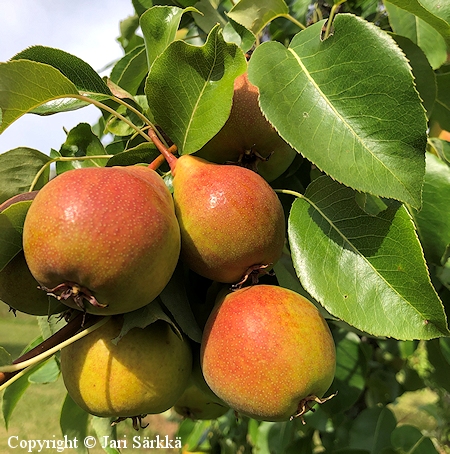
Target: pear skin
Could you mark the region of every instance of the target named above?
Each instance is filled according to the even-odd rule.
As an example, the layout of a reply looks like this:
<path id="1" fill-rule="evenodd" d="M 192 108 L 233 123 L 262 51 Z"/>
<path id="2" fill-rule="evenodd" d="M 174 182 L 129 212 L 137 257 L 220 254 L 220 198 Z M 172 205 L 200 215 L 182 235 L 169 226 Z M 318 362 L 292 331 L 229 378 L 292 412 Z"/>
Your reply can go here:
<path id="1" fill-rule="evenodd" d="M 328 325 L 316 307 L 304 297 L 288 289 L 270 285 L 254 285 L 230 293 L 221 300 L 213 310 L 206 324 L 201 345 L 201 365 L 205 380 L 214 393 L 235 411 L 258 420 L 273 421 L 284 421 L 303 414 L 314 402 L 318 402 L 331 385 L 334 377 L 336 362 L 335 346 Z"/>

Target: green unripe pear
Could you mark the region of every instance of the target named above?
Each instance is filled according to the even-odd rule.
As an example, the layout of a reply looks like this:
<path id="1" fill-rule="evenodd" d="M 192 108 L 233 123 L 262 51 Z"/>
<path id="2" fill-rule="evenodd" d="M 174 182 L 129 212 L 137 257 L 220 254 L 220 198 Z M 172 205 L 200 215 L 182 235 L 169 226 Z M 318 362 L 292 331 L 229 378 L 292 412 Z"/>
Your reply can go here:
<path id="1" fill-rule="evenodd" d="M 335 370 L 335 345 L 327 323 L 314 305 L 304 297 L 288 289 L 270 285 L 253 285 L 228 294 L 215 306 L 205 326 L 201 347 L 201 364 L 205 380 L 215 394 L 237 412 L 259 420 L 274 421 L 284 421 L 296 416 L 302 416 L 314 402 L 322 402 L 322 397 L 333 381 Z"/>
<path id="2" fill-rule="evenodd" d="M 172 172 L 174 176 L 173 181 L 175 209 L 181 231 L 182 244 L 181 257 L 188 266 L 198 274 L 214 281 L 226 283 L 237 283 L 254 268 L 258 274 L 259 269 L 273 265 L 281 256 L 285 238 L 285 219 L 283 209 L 277 194 L 261 176 L 251 170 L 234 165 L 223 165 L 215 164 L 194 156 L 184 155 L 177 159 Z"/>
<path id="3" fill-rule="evenodd" d="M 192 355 L 189 342 L 179 337 L 168 323 L 161 321 L 154 322 L 143 329 L 134 327 L 115 344 L 113 340 L 119 335 L 122 325 L 121 317 L 114 317 L 104 325 L 93 332 L 61 350 L 61 371 L 68 393 L 79 406 L 91 414 L 104 417 L 118 417 L 123 418 L 164 412 L 174 405 L 188 385 L 192 367 Z"/>
<path id="4" fill-rule="evenodd" d="M 39 316 L 49 315 L 60 312 L 68 308 L 52 297 L 49 296 L 38 288 L 38 283 L 33 277 L 29 270 L 22 250 L 0 271 L 0 300 L 7 304 L 13 309 L 27 314 Z"/>
<path id="5" fill-rule="evenodd" d="M 33 276 L 48 293 L 56 295 L 67 305 L 91 313 L 104 315 L 125 313 L 140 308 L 155 299 L 163 289 L 172 275 L 179 257 L 180 247 L 180 233 L 171 195 L 163 181 L 155 171 L 141 166 L 125 167 L 87 168 L 72 170 L 59 175 L 41 189 L 32 203 L 25 219 L 23 235 L 23 246 L 26 260 Z"/>
<path id="6" fill-rule="evenodd" d="M 216 163 L 238 162 L 255 170 L 268 181 L 273 181 L 287 169 L 294 159 L 297 153 L 291 146 L 282 139 L 274 128 L 264 116 L 259 107 L 259 91 L 257 87 L 249 82 L 247 72 L 235 79 L 232 107 L 229 117 L 222 129 L 205 145 L 195 155 Z"/>

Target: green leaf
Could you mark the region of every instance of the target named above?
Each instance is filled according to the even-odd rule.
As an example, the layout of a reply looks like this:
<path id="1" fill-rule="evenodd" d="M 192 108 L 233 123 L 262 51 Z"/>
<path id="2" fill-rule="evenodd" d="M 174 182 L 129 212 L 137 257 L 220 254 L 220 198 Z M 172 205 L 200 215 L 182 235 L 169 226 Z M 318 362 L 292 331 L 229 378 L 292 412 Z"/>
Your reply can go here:
<path id="1" fill-rule="evenodd" d="M 62 50 L 44 46 L 37 45 L 28 48 L 14 56 L 11 60 L 19 60 L 23 59 L 46 64 L 51 66 L 58 70 L 77 87 L 78 91 L 106 94 L 111 96 L 111 92 L 103 80 L 95 70 L 87 63 L 81 59 L 73 55 Z"/>
<path id="2" fill-rule="evenodd" d="M 429 61 L 433 69 L 441 67 L 445 62 L 447 58 L 447 47 L 444 39 L 435 28 L 413 14 L 407 12 L 387 1 L 383 1 L 388 13 L 389 22 L 393 31 L 400 35 L 408 38 L 422 49 Z"/>
<path id="3" fill-rule="evenodd" d="M 94 416 L 92 419 L 92 426 L 97 436 L 97 440 L 105 440 L 104 436 L 108 440 L 117 440 L 117 426 L 111 424 L 115 418 L 107 418 Z M 111 447 L 107 446 L 102 449 L 108 454 L 120 454 L 120 451 L 118 449 Z"/>
<path id="4" fill-rule="evenodd" d="M 404 206 L 392 202 L 387 209 L 375 216 L 369 215 L 360 209 L 355 200 L 355 192 L 323 175 L 311 183 L 304 196 L 293 203 L 289 218 L 288 233 L 294 265 L 302 285 L 316 299 L 332 314 L 358 329 L 377 336 L 385 336 L 401 339 L 428 339 L 449 334 L 442 304 L 430 281 L 423 254 L 411 217 Z"/>
<path id="5" fill-rule="evenodd" d="M 18 194 L 29 191 L 37 173 L 41 170 L 41 168 L 52 160 L 48 156 L 36 150 L 29 148 L 17 148 L 0 154 L 0 181 L 2 182 L 0 188 L 0 204 Z M 48 168 L 39 179 L 34 189 L 40 189 L 44 184 L 48 182 L 49 176 Z"/>
<path id="6" fill-rule="evenodd" d="M 195 3 L 195 7 L 199 12 L 200 14 L 194 16 L 195 22 L 202 31 L 207 34 L 218 24 L 222 27 L 226 26 L 226 21 L 216 8 L 211 2 L 210 0 L 201 0 Z"/>
<path id="7" fill-rule="evenodd" d="M 191 11 L 198 12 L 196 9 L 191 7 L 184 9 L 172 6 L 162 6 L 158 5 L 147 10 L 140 18 L 140 25 L 144 38 L 147 55 L 148 67 L 151 67 L 156 58 L 161 55 L 170 43 L 174 41 L 183 13 Z"/>
<path id="8" fill-rule="evenodd" d="M 450 383 L 448 379 L 450 375 L 450 364 L 446 360 L 445 356 L 442 352 L 440 343 L 438 339 L 434 339 L 434 340 L 427 342 L 426 346 L 428 355 L 428 360 L 432 366 L 433 369 L 428 378 L 436 385 L 444 389 L 448 392 L 450 392 Z"/>
<path id="9" fill-rule="evenodd" d="M 423 193 L 423 205 L 421 211 L 412 210 L 412 214 L 417 227 L 419 237 L 428 261 L 437 265 L 441 265 L 441 261 L 447 247 L 450 243 L 450 207 L 448 201 L 448 195 L 450 192 L 450 169 L 448 165 L 431 153 L 427 153 L 426 160 L 426 170 Z"/>
<path id="10" fill-rule="evenodd" d="M 100 156 L 104 155 L 106 159 L 88 159 L 68 161 L 60 161 L 56 163 L 57 174 L 73 169 L 87 167 L 104 167 L 108 160 L 105 149 L 99 138 L 93 133 L 91 126 L 87 123 L 80 123 L 69 131 L 65 142 L 61 147 L 58 154 L 63 157 L 73 157 Z"/>
<path id="11" fill-rule="evenodd" d="M 224 39 L 228 42 L 232 42 L 239 46 L 245 53 L 250 50 L 254 44 L 256 39 L 252 32 L 243 26 L 234 21 L 230 18 L 229 22 L 225 25 L 223 29 L 223 33 Z"/>
<path id="12" fill-rule="evenodd" d="M 172 42 L 164 52 L 154 63 L 148 76 L 145 89 L 150 109 L 157 123 L 177 146 L 180 154 L 189 154 L 198 150 L 220 130 L 229 115 L 233 93 L 234 79 L 246 70 L 246 61 L 243 52 L 234 44 L 224 42 L 218 25 L 211 32 L 205 44 L 200 47 L 193 46 L 181 41 Z"/>
<path id="13" fill-rule="evenodd" d="M 15 381 L 8 386 L 5 390 L 3 394 L 2 403 L 2 408 L 3 416 L 5 424 L 5 428 L 8 429 L 9 424 L 11 416 L 18 402 L 23 395 L 30 384 L 28 379 L 31 374 L 33 370 L 25 372 L 25 374 Z"/>
<path id="14" fill-rule="evenodd" d="M 0 63 L 0 108 L 2 112 L 2 123 L 0 126 L 0 133 L 4 131 L 7 127 L 24 114 L 49 101 L 79 94 L 75 85 L 58 70 L 46 64 L 25 60 L 15 60 L 4 63 Z"/>
<path id="15" fill-rule="evenodd" d="M 321 409 L 332 416 L 349 409 L 356 403 L 365 387 L 365 377 L 366 361 L 360 347 L 360 339 L 356 334 L 342 330 L 334 334 L 336 346 L 336 370 L 334 380 L 329 389 L 329 394 L 336 393 L 338 394 L 321 406 Z"/>
<path id="16" fill-rule="evenodd" d="M 43 384 L 49 383 L 53 383 L 59 378 L 60 372 L 59 365 L 55 357 L 51 357 L 50 359 L 44 362 L 37 367 L 35 369 L 29 377 L 30 383 Z"/>
<path id="17" fill-rule="evenodd" d="M 450 142 L 434 137 L 429 139 L 430 153 L 435 154 L 440 159 L 448 165 L 450 165 Z"/>
<path id="18" fill-rule="evenodd" d="M 276 18 L 281 16 L 285 16 L 289 14 L 289 9 L 284 0 L 261 0 L 257 1 L 253 0 L 241 0 L 234 5 L 232 9 L 228 12 L 228 16 L 236 22 L 242 25 L 249 30 L 255 35 L 259 34 L 267 24 Z"/>
<path id="19" fill-rule="evenodd" d="M 390 437 L 396 426 L 395 416 L 387 407 L 364 409 L 355 419 L 349 433 L 350 438 L 349 447 L 359 449 L 366 449 L 372 454 L 382 454 L 383 449 L 391 447 Z"/>
<path id="20" fill-rule="evenodd" d="M 431 114 L 437 95 L 437 87 L 436 76 L 429 63 L 427 58 L 421 49 L 408 38 L 394 34 L 393 33 L 392 36 L 404 52 L 411 65 L 413 74 L 414 74 L 416 87 L 423 102 L 424 107 L 429 115 Z"/>
<path id="21" fill-rule="evenodd" d="M 106 166 L 126 166 L 140 164 L 145 163 L 149 164 L 156 158 L 161 154 L 152 143 L 147 142 L 143 142 L 135 147 L 122 152 L 115 155 L 108 160 Z"/>
<path id="22" fill-rule="evenodd" d="M 450 45 L 450 14 L 448 14 L 448 8 L 445 3 L 432 0 L 390 0 L 389 2 L 404 10 L 409 12 L 428 23 L 440 33 L 444 38 L 447 44 Z"/>
<path id="23" fill-rule="evenodd" d="M 182 268 L 178 266 L 169 282 L 159 296 L 163 304 L 169 311 L 176 322 L 182 331 L 195 342 L 201 343 L 202 333 L 198 325 L 191 308 L 183 281 L 184 278 Z"/>
<path id="24" fill-rule="evenodd" d="M 263 43 L 255 50 L 249 63 L 249 79 L 260 89 L 260 104 L 264 113 L 285 140 L 322 170 L 337 180 L 360 191 L 404 201 L 416 207 L 420 206 L 421 188 L 425 167 L 424 157 L 427 125 L 425 112 L 415 87 L 409 64 L 393 39 L 374 25 L 350 14 L 338 14 L 334 22 L 335 33 L 323 42 L 320 37 L 324 22 L 319 22 L 296 35 L 288 49 L 276 42 Z"/>
<path id="25" fill-rule="evenodd" d="M 12 358 L 10 353 L 2 347 L 0 345 L 0 364 L 1 366 L 8 365 L 12 364 Z"/>
<path id="26" fill-rule="evenodd" d="M 141 45 L 136 47 L 129 52 L 116 63 L 112 69 L 110 77 L 112 81 L 133 95 L 137 93 L 137 91 L 148 72 L 148 66 L 145 46 Z"/>
<path id="27" fill-rule="evenodd" d="M 78 439 L 78 449 L 75 451 L 81 454 L 87 454 L 88 452 L 82 441 L 85 440 L 88 433 L 88 422 L 89 414 L 83 410 L 73 401 L 71 397 L 67 394 L 63 404 L 60 416 L 60 425 L 63 436 L 64 434 L 70 440 Z"/>
<path id="28" fill-rule="evenodd" d="M 431 439 L 423 435 L 418 428 L 408 425 L 403 425 L 396 428 L 392 433 L 391 439 L 393 447 L 402 452 L 410 454 L 438 454 L 438 453 Z"/>
<path id="29" fill-rule="evenodd" d="M 432 119 L 438 122 L 441 127 L 446 130 L 450 130 L 450 73 L 444 73 L 440 74 L 436 74 L 437 90 L 437 97 L 433 108 L 432 115 Z"/>

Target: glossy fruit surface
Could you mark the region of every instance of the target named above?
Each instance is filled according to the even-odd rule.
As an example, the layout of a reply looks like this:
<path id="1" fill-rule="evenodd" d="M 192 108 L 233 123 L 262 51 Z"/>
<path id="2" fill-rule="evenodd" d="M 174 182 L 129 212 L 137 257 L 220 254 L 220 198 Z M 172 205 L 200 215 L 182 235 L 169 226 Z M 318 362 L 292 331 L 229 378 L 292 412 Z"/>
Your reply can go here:
<path id="1" fill-rule="evenodd" d="M 249 82 L 247 72 L 235 79 L 233 102 L 229 118 L 220 131 L 205 145 L 195 155 L 216 163 L 237 162 L 241 160 L 242 164 L 257 169 L 258 173 L 268 181 L 272 181 L 282 174 L 292 162 L 297 152 L 279 136 L 277 132 L 264 116 L 259 107 L 259 91 L 257 87 Z"/>
<path id="2" fill-rule="evenodd" d="M 173 183 L 175 208 L 181 231 L 182 243 L 181 257 L 194 272 L 214 281 L 229 283 L 238 283 L 252 267 L 273 265 L 280 258 L 285 240 L 285 221 L 283 209 L 277 195 L 263 178 L 251 170 L 233 165 L 218 165 L 190 155 L 183 155 L 176 162 Z"/>
<path id="3" fill-rule="evenodd" d="M 174 332 L 168 323 L 161 321 L 155 322 L 143 329 L 134 327 L 115 344 L 113 340 L 120 334 L 122 323 L 120 318 L 113 317 L 110 321 L 85 337 L 64 348 L 61 352 L 61 370 L 65 385 L 71 397 L 81 408 L 94 415 L 108 417 L 130 417 L 163 412 L 172 407 L 184 391 L 189 382 L 192 366 L 192 356 L 189 343 Z"/>
<path id="4" fill-rule="evenodd" d="M 59 295 L 68 306 L 103 315 L 123 313 L 134 310 L 151 302 L 163 289 L 172 275 L 179 257 L 180 245 L 180 234 L 171 196 L 163 181 L 157 173 L 145 167 L 127 167 L 87 168 L 68 171 L 56 177 L 41 189 L 32 203 L 25 220 L 23 235 L 23 245 L 26 259 L 31 272 L 37 281 L 51 293 Z"/>
<path id="5" fill-rule="evenodd" d="M 335 369 L 335 346 L 328 325 L 314 305 L 299 294 L 281 287 L 269 285 L 254 285 L 228 294 L 213 310 L 205 327 L 201 348 L 201 365 L 205 379 L 210 387 L 225 403 L 238 412 L 259 420 L 276 421 L 288 420 L 301 412 L 304 407 L 308 408 L 308 400 L 322 397 L 333 381 Z"/>

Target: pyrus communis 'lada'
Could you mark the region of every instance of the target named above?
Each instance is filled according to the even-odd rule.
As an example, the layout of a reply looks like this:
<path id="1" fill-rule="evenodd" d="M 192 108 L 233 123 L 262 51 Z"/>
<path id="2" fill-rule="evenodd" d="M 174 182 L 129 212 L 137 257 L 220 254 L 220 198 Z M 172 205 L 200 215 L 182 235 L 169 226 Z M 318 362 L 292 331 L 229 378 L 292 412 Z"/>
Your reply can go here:
<path id="1" fill-rule="evenodd" d="M 139 166 L 124 167 L 88 168 L 72 170 L 57 176 L 41 189 L 29 208 L 24 224 L 23 243 L 25 257 L 31 272 L 35 278 L 48 293 L 57 295 L 68 306 L 85 310 L 90 313 L 105 315 L 129 312 L 150 303 L 163 289 L 173 273 L 179 257 L 180 245 L 179 225 L 175 216 L 172 197 L 160 176 L 153 170 Z"/>
<path id="2" fill-rule="evenodd" d="M 156 137 L 151 137 L 168 162 L 173 176 L 173 193 L 176 215 L 180 225 L 182 242 L 181 256 L 186 265 L 198 274 L 214 281 L 226 283 L 237 283 L 250 274 L 257 275 L 260 271 L 274 264 L 281 256 L 285 238 L 285 220 L 282 205 L 276 193 L 262 177 L 253 171 L 240 166 L 215 164 L 191 155 L 184 155 L 178 158 L 169 153 Z"/>
<path id="3" fill-rule="evenodd" d="M 249 82 L 247 72 L 235 79 L 233 100 L 230 115 L 224 126 L 211 140 L 198 151 L 196 155 L 213 162 L 224 163 L 229 161 L 236 162 L 240 161 L 241 165 L 246 165 L 254 169 L 268 181 L 272 181 L 282 174 L 289 166 L 297 154 L 295 150 L 281 138 L 277 132 L 264 116 L 259 108 L 259 91 L 257 87 Z"/>
<path id="4" fill-rule="evenodd" d="M 77 404 L 86 411 L 96 416 L 124 418 L 163 412 L 172 407 L 184 391 L 189 382 L 192 366 L 192 355 L 189 342 L 176 334 L 167 322 L 159 320 L 143 328 L 134 328 L 127 332 L 116 344 L 112 341 L 119 335 L 122 325 L 121 317 L 113 317 L 105 325 L 61 350 L 61 371 L 68 393 Z"/>
<path id="5" fill-rule="evenodd" d="M 299 294 L 281 287 L 269 285 L 254 285 L 230 293 L 217 303 L 205 326 L 201 347 L 201 365 L 205 379 L 213 392 L 235 411 L 259 420 L 280 421 L 303 415 L 315 401 L 319 401 L 333 381 L 335 369 L 335 349 L 334 342 L 327 324 L 315 306 Z"/>

